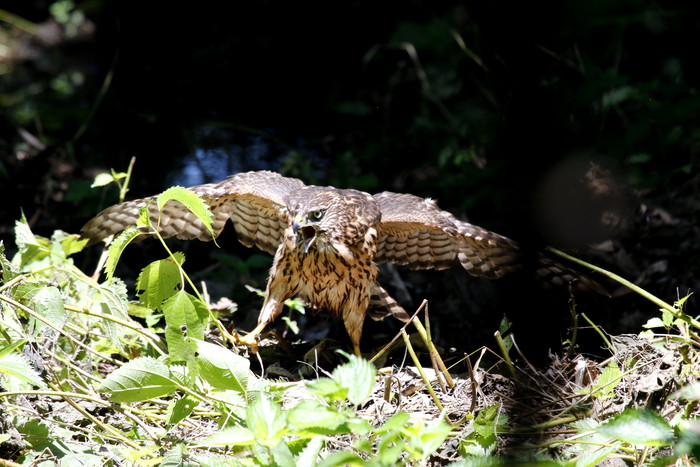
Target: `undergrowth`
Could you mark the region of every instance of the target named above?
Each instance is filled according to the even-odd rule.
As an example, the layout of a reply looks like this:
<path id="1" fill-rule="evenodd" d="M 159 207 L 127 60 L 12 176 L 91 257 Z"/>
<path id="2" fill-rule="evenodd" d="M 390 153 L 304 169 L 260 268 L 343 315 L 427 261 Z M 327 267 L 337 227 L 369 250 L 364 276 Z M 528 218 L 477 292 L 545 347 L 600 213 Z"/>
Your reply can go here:
<path id="1" fill-rule="evenodd" d="M 542 385 L 543 377 L 561 394 L 557 410 L 543 411 L 543 420 L 525 427 L 515 414 L 508 414 L 508 404 L 474 389 L 484 382 L 483 368 L 452 377 L 443 365 L 434 374 L 423 370 L 405 330 L 401 332 L 424 386 L 435 406 L 435 415 L 426 420 L 410 410 L 374 412 L 380 399 L 392 405 L 399 391 L 386 391 L 386 372 L 402 372 L 396 368 L 380 372 L 366 359 L 342 353 L 346 361 L 324 376 L 302 382 L 266 379 L 251 372 L 249 359 L 216 340 L 231 337 L 208 302 L 184 271 L 185 254 L 170 250 L 144 212 L 137 225 L 118 236 L 107 251 L 102 282 L 77 269 L 70 256 L 84 249 L 86 240 L 58 230 L 49 239 L 34 235 L 23 218 L 15 223 L 16 256 L 9 258 L 0 242 L 0 464 L 69 465 L 377 465 L 517 465 L 563 465 L 592 466 L 611 456 L 635 465 L 691 465 L 700 455 L 698 359 L 698 321 L 683 312 L 684 299 L 663 308 L 659 317 L 651 320 L 638 338 L 660 353 L 632 352 L 619 342 L 610 343 L 612 357 L 604 363 L 582 362 L 572 373 L 560 372 L 565 382 L 529 367 L 511 364 L 506 345 L 502 356 L 519 382 L 544 400 L 552 395 Z M 164 246 L 164 258 L 143 267 L 131 302 L 125 283 L 113 274 L 122 252 L 133 239 L 145 235 L 156 236 Z M 193 193 L 175 186 L 154 200 L 161 209 L 168 202 L 184 203 L 206 225 L 212 224 L 205 203 Z M 461 381 L 469 381 L 471 399 L 456 416 L 443 406 L 444 399 Z M 669 377 L 644 396 L 622 397 L 636 390 L 630 383 L 641 375 Z M 512 439 L 536 433 L 549 435 L 513 454 L 506 449 Z M 126 174 L 112 174 L 108 181 L 123 180 Z M 426 333 L 419 321 L 413 320 L 419 332 Z M 647 370 L 658 364 L 656 373 Z"/>

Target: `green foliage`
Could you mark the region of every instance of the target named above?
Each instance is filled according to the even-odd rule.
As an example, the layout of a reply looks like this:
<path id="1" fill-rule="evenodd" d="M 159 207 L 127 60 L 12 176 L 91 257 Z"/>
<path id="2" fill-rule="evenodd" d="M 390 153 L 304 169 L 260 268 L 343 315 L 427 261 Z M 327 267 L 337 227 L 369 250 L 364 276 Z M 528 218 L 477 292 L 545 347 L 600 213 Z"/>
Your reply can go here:
<path id="1" fill-rule="evenodd" d="M 105 283 L 98 284 L 75 268 L 69 257 L 85 244 L 66 240 L 75 238 L 58 233 L 49 240 L 34 235 L 24 221 L 16 225 L 16 239 L 22 245 L 12 263 L 0 252 L 4 280 L 15 284 L 7 290 L 10 307 L 0 306 L 3 335 L 9 340 L 0 349 L 0 374 L 5 386 L 14 389 L 41 388 L 48 394 L 66 393 L 77 385 L 81 392 L 70 396 L 108 403 L 136 405 L 167 400 L 160 423 L 145 414 L 143 420 L 126 432 L 92 417 L 93 430 L 108 432 L 115 442 L 106 449 L 124 460 L 143 464 L 159 460 L 163 464 L 184 462 L 185 458 L 219 464 L 199 449 L 215 450 L 226 447 L 260 465 L 341 465 L 346 453 L 332 449 L 334 436 L 352 437 L 354 461 L 368 460 L 370 466 L 423 462 L 439 447 L 453 428 L 441 420 L 430 423 L 414 422 L 403 412 L 376 426 L 359 416 L 355 408 L 367 401 L 374 388 L 377 368 L 359 356 L 344 354 L 348 361 L 334 369 L 329 377 L 307 382 L 311 395 L 282 410 L 279 388 L 251 373 L 249 360 L 217 344 L 203 341 L 207 328 L 217 322 L 197 290 L 185 291 L 192 283 L 183 269 L 184 255 L 176 251 L 144 267 L 136 283 L 138 302 L 128 303 L 125 284 L 114 275 L 116 262 L 131 239 L 144 233 L 135 228 L 116 239 L 110 250 Z M 34 339 L 26 330 L 38 335 L 52 333 L 69 349 L 74 345 L 70 335 L 77 325 L 85 326 L 85 335 L 104 335 L 109 339 L 89 339 L 81 346 L 78 361 L 88 362 L 96 376 L 98 368 L 113 367 L 113 371 L 94 380 L 66 367 L 61 370 L 65 386 L 42 377 L 19 352 Z M 102 454 L 86 451 L 78 443 L 63 451 L 53 442 L 61 438 L 71 439 L 73 434 L 50 423 L 18 418 L 14 422 L 33 449 L 44 449 L 66 462 L 78 459 L 88 462 L 103 462 Z M 161 423 L 165 430 L 200 417 L 203 411 L 213 412 L 209 417 L 219 418 L 220 428 L 197 444 L 177 443 L 160 452 L 145 425 Z M 127 317 L 130 310 L 145 318 L 156 318 L 161 312 L 166 324 L 163 341 L 151 331 L 162 332 L 154 319 L 147 329 Z M 111 358 L 108 353 L 132 356 L 124 364 Z M 23 459 L 40 459 L 40 451 L 29 451 Z M 142 226 L 154 231 L 143 209 Z M 29 326 L 23 328 L 18 317 L 29 318 Z M 289 305 L 303 310 L 301 302 L 294 300 Z M 168 195 L 184 199 L 179 189 Z M 161 205 L 174 198 L 165 197 Z"/>
<path id="2" fill-rule="evenodd" d="M 460 453 L 465 456 L 485 456 L 491 454 L 497 446 L 499 433 L 504 433 L 507 429 L 508 419 L 507 415 L 503 413 L 499 404 L 495 404 L 481 410 L 471 423 L 472 432 L 465 437 L 460 443 L 459 448 Z"/>
<path id="3" fill-rule="evenodd" d="M 186 361 L 191 354 L 184 340 L 185 336 L 195 339 L 203 339 L 209 316 L 209 311 L 206 305 L 199 299 L 181 289 L 165 300 L 162 305 L 163 313 L 167 326 L 165 335 L 170 353 L 170 358 L 174 361 Z"/>
<path id="4" fill-rule="evenodd" d="M 600 374 L 591 388 L 581 389 L 576 392 L 583 393 L 590 392 L 596 398 L 603 400 L 613 397 L 615 388 L 622 380 L 622 373 L 616 363 L 611 361 L 605 369 Z"/>
<path id="5" fill-rule="evenodd" d="M 126 285 L 114 275 L 114 262 L 109 266 L 105 283 L 98 283 L 75 268 L 71 256 L 85 244 L 76 237 L 57 232 L 49 240 L 33 234 L 24 220 L 17 222 L 15 232 L 19 252 L 9 261 L 0 242 L 0 265 L 3 269 L 0 287 L 0 385 L 13 392 L 0 393 L 0 403 L 20 393 L 65 398 L 80 406 L 89 430 L 73 431 L 50 417 L 41 420 L 25 416 L 23 411 L 3 402 L 4 410 L 12 410 L 12 422 L 29 447 L 19 461 L 40 463 L 48 454 L 64 463 L 105 463 L 109 457 L 136 464 L 267 465 L 373 466 L 424 465 L 434 459 L 452 433 L 461 429 L 457 451 L 465 458 L 454 465 L 561 465 L 592 466 L 611 456 L 634 452 L 653 453 L 653 462 L 673 462 L 684 456 L 698 456 L 698 424 L 687 416 L 699 398 L 697 384 L 689 384 L 670 396 L 686 409 L 669 422 L 650 409 L 628 409 L 603 421 L 587 418 L 570 422 L 572 436 L 558 460 L 536 455 L 526 461 L 497 457 L 503 437 L 517 435 L 502 404 L 487 405 L 454 426 L 437 417 L 429 422 L 402 410 L 385 419 L 368 419 L 360 409 L 374 393 L 378 371 L 368 360 L 341 352 L 347 360 L 326 376 L 302 383 L 279 384 L 257 376 L 251 371 L 250 360 L 221 345 L 204 340 L 210 326 L 222 327 L 183 268 L 184 254 L 167 249 L 167 257 L 145 266 L 136 281 L 137 301 L 129 302 Z M 626 373 L 611 361 L 591 386 L 577 391 L 578 396 L 602 405 L 613 399 Z M 219 422 L 204 436 L 185 435 L 174 439 L 169 433 L 204 419 Z M 661 322 L 688 330 L 697 324 L 684 316 L 681 299 Z M 302 399 L 288 399 L 285 390 L 303 384 L 309 392 Z M 102 418 L 104 412 L 124 414 L 131 420 L 123 425 Z M 40 373 L 29 358 L 38 347 L 46 373 Z M 47 357 L 39 344 L 47 337 L 56 343 Z M 144 209 L 140 225 L 158 235 Z M 111 260 L 118 258 L 128 242 L 118 240 Z M 85 438 L 98 440 L 104 451 L 95 452 Z M 145 324 L 130 319 L 129 312 L 138 316 Z M 125 239 L 142 233 L 135 229 Z M 301 306 L 299 301 L 289 301 L 290 306 Z"/>
<path id="6" fill-rule="evenodd" d="M 172 375 L 167 365 L 151 357 L 142 357 L 129 362 L 110 374 L 97 389 L 101 392 L 108 393 L 110 400 L 117 402 L 133 402 L 142 401 L 170 394 L 178 387 L 177 381 Z"/>
<path id="7" fill-rule="evenodd" d="M 27 341 L 22 340 L 10 345 L 0 348 L 0 373 L 4 373 L 7 377 L 5 381 L 5 385 L 10 388 L 19 387 L 18 382 L 20 381 L 34 387 L 46 388 L 46 385 L 36 370 L 31 365 L 25 356 L 17 353 L 12 353 L 11 351 L 23 346 Z"/>
<path id="8" fill-rule="evenodd" d="M 250 370 L 250 361 L 220 346 L 216 345 L 200 340 L 192 339 L 188 339 L 187 342 L 192 343 L 196 361 L 200 376 L 205 380 L 213 387 L 222 390 L 232 390 L 240 392 L 247 398 L 248 390 L 254 382 L 254 377 Z"/>
<path id="9" fill-rule="evenodd" d="M 365 401 L 369 396 L 373 390 L 376 373 L 376 368 L 371 364 L 362 358 L 342 352 L 339 352 L 349 359 L 348 363 L 340 366 L 333 370 L 332 379 L 342 388 L 347 388 L 347 393 L 345 398 L 353 404 L 358 405 Z"/>
<path id="10" fill-rule="evenodd" d="M 673 429 L 669 425 L 661 416 L 654 412 L 644 409 L 627 409 L 599 427 L 598 432 L 604 435 L 611 436 L 619 440 L 632 445 L 655 446 L 666 446 L 670 445 L 674 437 Z"/>
<path id="11" fill-rule="evenodd" d="M 207 205 L 197 194 L 192 191 L 182 187 L 175 186 L 168 189 L 157 197 L 157 205 L 160 212 L 169 200 L 177 201 L 182 204 L 191 212 L 195 215 L 208 230 L 214 239 L 214 233 L 212 228 L 213 222 L 213 216 Z"/>
<path id="12" fill-rule="evenodd" d="M 107 280 L 111 280 L 113 276 L 121 255 L 126 247 L 137 237 L 145 234 L 135 227 L 131 227 L 126 229 L 117 236 L 110 245 L 107 256 L 107 260 L 104 267 Z"/>

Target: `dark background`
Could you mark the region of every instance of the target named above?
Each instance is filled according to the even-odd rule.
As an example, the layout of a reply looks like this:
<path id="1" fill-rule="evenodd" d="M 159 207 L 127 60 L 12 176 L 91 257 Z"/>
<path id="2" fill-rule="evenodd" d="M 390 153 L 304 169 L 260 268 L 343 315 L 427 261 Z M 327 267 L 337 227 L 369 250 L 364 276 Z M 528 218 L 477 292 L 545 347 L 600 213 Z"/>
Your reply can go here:
<path id="1" fill-rule="evenodd" d="M 366 190 L 408 192 L 436 199 L 444 210 L 522 242 L 531 253 L 551 243 L 628 277 L 669 302 L 698 286 L 700 99 L 698 95 L 700 11 L 681 2 L 606 1 L 532 2 L 224 2 L 202 1 L 180 5 L 162 2 L 45 1 L 5 2 L 0 30 L 0 237 L 12 251 L 13 224 L 23 210 L 36 233 L 49 236 L 55 228 L 74 233 L 97 212 L 117 200 L 116 188 L 89 189 L 95 173 L 113 168 L 123 172 L 133 156 L 136 160 L 129 198 L 155 194 L 174 183 L 190 185 L 217 180 L 238 171 L 270 169 L 314 183 Z M 471 280 L 457 268 L 434 274 L 398 271 L 412 298 L 405 306 L 410 309 L 429 297 L 436 340 L 466 350 L 488 343 L 504 312 L 520 326 L 520 336 L 545 349 L 560 343 L 568 327 L 567 294 L 543 294 L 527 279 L 499 283 Z M 242 288 L 247 283 L 262 287 L 270 259 L 238 245 L 232 232 L 225 233 L 220 250 L 209 244 L 182 244 L 194 277 L 208 280 L 213 300 L 230 295 L 241 309 L 233 318 L 246 330 L 256 318 L 260 300 Z M 657 308 L 601 280 L 616 297 L 577 297 L 582 308 L 611 332 L 634 332 Z M 117 275 L 131 282 L 148 260 L 164 255 L 154 241 L 131 247 Z M 336 322 L 304 318 L 302 323 L 314 338 Z M 368 326 L 378 343 L 393 335 L 395 322 Z M 95 246 L 75 259 L 87 271 L 94 267 L 99 250 Z M 602 346 L 591 332 L 592 348 Z"/>

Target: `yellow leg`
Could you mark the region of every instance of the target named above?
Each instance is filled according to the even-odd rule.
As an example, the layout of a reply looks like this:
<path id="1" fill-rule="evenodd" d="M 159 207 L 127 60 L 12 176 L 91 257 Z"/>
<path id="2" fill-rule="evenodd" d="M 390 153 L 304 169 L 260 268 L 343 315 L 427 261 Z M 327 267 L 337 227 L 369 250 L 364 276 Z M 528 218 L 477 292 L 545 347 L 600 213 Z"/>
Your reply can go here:
<path id="1" fill-rule="evenodd" d="M 239 344 L 243 344 L 249 346 L 254 354 L 257 352 L 258 345 L 257 338 L 259 334 L 263 331 L 267 323 L 259 323 L 252 331 L 244 336 L 239 336 L 236 332 L 235 337 L 235 343 Z"/>
<path id="2" fill-rule="evenodd" d="M 361 356 L 361 352 L 360 349 L 359 344 L 355 343 L 353 344 L 354 350 L 354 354 L 357 356 Z"/>

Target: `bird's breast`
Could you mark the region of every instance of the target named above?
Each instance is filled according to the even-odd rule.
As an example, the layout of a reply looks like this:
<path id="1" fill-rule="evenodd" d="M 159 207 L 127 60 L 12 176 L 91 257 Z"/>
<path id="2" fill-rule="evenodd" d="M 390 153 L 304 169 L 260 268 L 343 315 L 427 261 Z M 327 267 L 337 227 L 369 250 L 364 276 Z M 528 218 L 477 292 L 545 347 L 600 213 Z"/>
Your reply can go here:
<path id="1" fill-rule="evenodd" d="M 313 249 L 306 253 L 300 254 L 298 259 L 300 267 L 299 273 L 301 278 L 299 295 L 308 303 L 314 307 L 334 312 L 340 312 L 351 303 L 362 301 L 370 295 L 370 285 L 376 280 L 377 268 L 370 255 L 355 251 L 350 260 L 343 256 L 327 251 L 320 251 Z"/>

